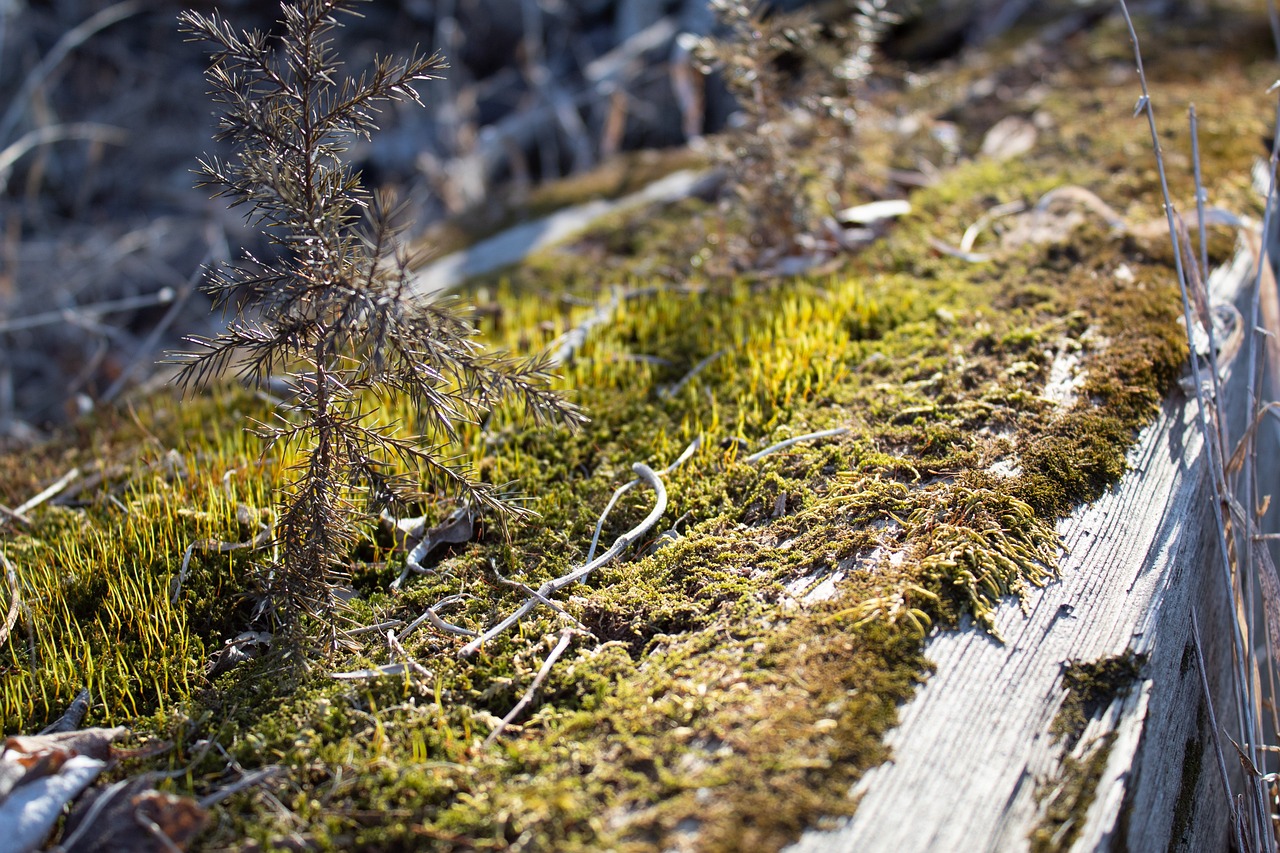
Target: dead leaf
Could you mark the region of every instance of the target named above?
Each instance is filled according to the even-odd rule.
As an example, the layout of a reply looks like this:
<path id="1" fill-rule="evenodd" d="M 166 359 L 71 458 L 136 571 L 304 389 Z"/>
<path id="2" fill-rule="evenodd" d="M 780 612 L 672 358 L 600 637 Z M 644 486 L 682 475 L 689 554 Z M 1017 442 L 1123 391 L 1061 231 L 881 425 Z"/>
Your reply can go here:
<path id="1" fill-rule="evenodd" d="M 464 504 L 456 509 L 438 525 L 420 532 L 422 525 L 421 519 L 415 526 L 406 529 L 409 520 L 395 523 L 395 533 L 408 533 L 403 543 L 397 538 L 397 546 L 403 549 L 410 549 L 406 559 L 406 566 L 398 579 L 391 584 L 392 589 L 399 589 L 411 572 L 426 573 L 431 571 L 421 565 L 433 550 L 442 545 L 467 543 L 475 534 L 475 524 L 478 514 L 470 505 Z"/>
<path id="2" fill-rule="evenodd" d="M 4 830 L 0 835 L 0 853 L 28 853 L 41 847 L 67 804 L 81 794 L 107 765 L 105 761 L 82 755 L 74 755 L 58 762 L 57 772 L 30 780 L 24 776 L 0 804 L 0 825 Z"/>
<path id="3" fill-rule="evenodd" d="M 980 151 L 980 155 L 998 160 L 1005 160 L 1025 154 L 1034 148 L 1038 135 L 1037 127 L 1029 120 L 1018 116 L 1007 116 L 990 128 L 983 140 Z"/>
<path id="4" fill-rule="evenodd" d="M 131 851 L 135 853 L 171 853 L 174 849 L 185 850 L 207 823 L 208 813 L 194 799 L 160 792 L 152 789 L 146 776 L 84 795 L 67 820 L 67 829 L 62 845 L 64 853 L 114 853 L 118 851 Z"/>
<path id="5" fill-rule="evenodd" d="M 264 648 L 268 648 L 273 640 L 272 633 L 251 631 L 242 633 L 224 644 L 224 648 L 213 654 L 207 663 L 205 669 L 206 676 L 211 678 L 229 670 L 239 664 L 256 658 Z"/>
<path id="6" fill-rule="evenodd" d="M 19 759 L 24 756 L 37 756 L 42 753 L 54 751 L 69 751 L 74 754 L 87 756 L 102 760 L 109 759 L 111 751 L 110 744 L 128 732 L 124 727 L 93 728 L 70 732 L 60 732 L 30 736 L 13 736 L 5 739 L 0 757 L 7 760 Z"/>

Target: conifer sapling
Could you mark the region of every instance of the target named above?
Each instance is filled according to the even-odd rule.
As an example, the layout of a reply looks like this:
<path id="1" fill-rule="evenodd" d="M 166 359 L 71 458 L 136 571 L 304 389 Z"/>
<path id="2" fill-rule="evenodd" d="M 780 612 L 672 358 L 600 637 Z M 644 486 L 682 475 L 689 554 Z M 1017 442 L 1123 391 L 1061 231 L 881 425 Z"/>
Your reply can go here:
<path id="1" fill-rule="evenodd" d="M 344 567 L 365 502 L 376 507 L 418 498 L 420 478 L 502 516 L 516 511 L 491 485 L 478 482 L 465 467 L 443 456 L 441 446 L 458 438 L 458 425 L 481 417 L 503 399 L 512 399 L 532 421 L 573 426 L 583 420 L 579 412 L 548 387 L 547 363 L 486 352 L 474 340 L 475 330 L 466 317 L 411 287 L 412 260 L 400 242 L 391 198 L 368 192 L 344 157 L 353 142 L 376 131 L 375 114 L 389 100 L 421 102 L 413 84 L 432 79 L 443 66 L 439 57 L 380 58 L 359 79 L 344 78 L 331 40 L 341 14 L 353 14 L 358 0 L 304 0 L 282 4 L 282 36 L 233 29 L 219 14 L 183 13 L 183 31 L 212 47 L 207 77 L 220 115 L 216 139 L 231 144 L 233 157 L 200 160 L 197 184 L 248 208 L 247 219 L 262 228 L 277 249 L 269 260 L 246 254 L 241 262 L 211 271 L 204 286 L 216 307 L 233 316 L 224 330 L 211 338 L 189 338 L 194 351 L 178 354 L 183 386 L 201 385 L 233 366 L 250 387 L 262 387 L 274 376 L 287 371 L 296 392 L 273 426 L 261 426 L 268 443 L 302 450 L 278 499 L 276 534 L 281 557 L 265 576 L 263 594 L 279 625 L 293 627 L 302 613 L 317 618 L 332 631 Z M 375 421 L 376 402 L 407 398 L 418 418 L 412 435 Z"/>

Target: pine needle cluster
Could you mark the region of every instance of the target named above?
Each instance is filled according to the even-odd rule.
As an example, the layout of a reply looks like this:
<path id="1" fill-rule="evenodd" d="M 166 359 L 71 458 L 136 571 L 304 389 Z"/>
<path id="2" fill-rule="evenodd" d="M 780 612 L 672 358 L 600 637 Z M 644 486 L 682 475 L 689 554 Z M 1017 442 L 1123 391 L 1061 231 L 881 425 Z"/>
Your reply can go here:
<path id="1" fill-rule="evenodd" d="M 435 78 L 443 66 L 439 57 L 379 58 L 360 78 L 345 78 L 332 41 L 341 14 L 354 14 L 357 0 L 304 0 L 282 4 L 281 36 L 233 29 L 220 15 L 185 12 L 180 19 L 184 33 L 212 48 L 208 78 L 220 117 L 216 139 L 229 143 L 234 155 L 201 159 L 197 183 L 248 209 L 247 218 L 275 244 L 271 259 L 246 254 L 240 262 L 211 271 L 203 289 L 230 318 L 227 328 L 211 338 L 189 338 L 193 351 L 179 354 L 181 384 L 197 387 L 233 368 L 251 388 L 287 375 L 294 393 L 273 425 L 259 425 L 269 446 L 301 449 L 299 462 L 279 495 L 276 530 L 280 559 L 264 576 L 264 596 L 279 626 L 290 627 L 305 613 L 331 628 L 355 531 L 368 510 L 418 499 L 424 482 L 505 517 L 519 510 L 440 448 L 459 437 L 459 425 L 482 418 L 502 400 L 512 400 L 534 423 L 576 425 L 580 412 L 550 389 L 546 361 L 513 358 L 481 349 L 469 319 L 435 297 L 413 292 L 411 270 L 415 262 L 399 240 L 395 205 L 388 195 L 370 193 L 345 158 L 352 143 L 377 131 L 376 113 L 391 100 L 421 103 L 415 84 Z M 376 409 L 392 397 L 409 401 L 418 421 L 411 430 L 376 423 Z"/>

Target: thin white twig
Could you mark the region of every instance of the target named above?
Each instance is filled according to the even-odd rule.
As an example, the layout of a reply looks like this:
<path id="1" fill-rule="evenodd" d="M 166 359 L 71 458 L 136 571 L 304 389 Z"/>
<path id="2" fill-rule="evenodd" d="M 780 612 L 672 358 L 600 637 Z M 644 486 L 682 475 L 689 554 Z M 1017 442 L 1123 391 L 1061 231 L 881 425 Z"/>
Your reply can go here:
<path id="1" fill-rule="evenodd" d="M 0 191 L 6 191 L 13 166 L 25 155 L 36 148 L 56 142 L 68 140 L 85 140 L 118 145 L 124 145 L 128 138 L 126 131 L 118 127 L 86 122 L 44 126 L 31 130 L 0 151 Z"/>
<path id="2" fill-rule="evenodd" d="M 115 797 L 129 785 L 137 779 L 126 778 L 114 783 L 99 794 L 94 800 L 88 811 L 76 826 L 73 832 L 61 841 L 56 849 L 65 851 L 75 849 L 76 843 L 90 828 Z"/>
<path id="3" fill-rule="evenodd" d="M 2 550 L 0 553 L 0 564 L 4 566 L 6 578 L 11 592 L 11 599 L 9 611 L 5 618 L 3 625 L 0 625 L 0 647 L 6 642 L 13 627 L 16 623 L 21 607 L 21 601 L 20 590 L 14 567 Z"/>
<path id="4" fill-rule="evenodd" d="M 549 674 L 554 664 L 567 649 L 575 632 L 571 629 L 565 629 L 560 632 L 560 637 L 558 642 L 542 665 L 529 688 L 520 700 L 507 715 L 503 717 L 483 742 L 483 746 L 487 748 L 499 737 L 507 726 L 520 715 L 533 700 L 536 693 Z"/>
<path id="5" fill-rule="evenodd" d="M 434 605 L 427 608 L 425 612 L 406 627 L 400 636 L 402 639 L 418 628 L 425 620 L 443 632 L 463 636 L 474 637 L 479 636 L 478 632 L 449 623 L 440 617 L 436 611 L 439 608 L 451 605 L 462 601 L 462 595 L 452 595 L 441 600 Z"/>
<path id="6" fill-rule="evenodd" d="M 620 497 L 640 482 L 638 478 L 632 480 L 616 489 L 606 507 L 599 518 L 596 526 L 586 559 L 588 563 L 593 560 L 603 528 L 606 519 Z M 686 448 L 677 459 L 665 468 L 658 472 L 662 477 L 668 475 L 686 462 L 701 445 L 702 436 L 698 436 Z"/>
<path id="7" fill-rule="evenodd" d="M 960 252 L 968 254 L 972 252 L 978 236 L 997 219 L 1022 212 L 1027 207 L 1022 200 L 1015 200 L 1010 202 L 996 205 L 988 210 L 966 229 L 958 248 Z"/>
<path id="8" fill-rule="evenodd" d="M 164 830 L 152 819 L 144 813 L 140 805 L 134 808 L 133 815 L 134 821 L 144 828 L 160 845 L 166 853 L 183 853 L 182 848 L 178 847 Z"/>
<path id="9" fill-rule="evenodd" d="M 29 518 L 5 506 L 0 505 L 0 514 L 29 527 L 33 525 L 33 521 Z"/>
<path id="10" fill-rule="evenodd" d="M 687 384 L 712 363 L 730 351 L 728 348 L 722 348 L 702 359 L 677 382 L 673 385 L 659 390 L 659 396 L 664 399 L 671 399 L 677 396 Z"/>
<path id="11" fill-rule="evenodd" d="M 435 570 L 424 567 L 421 563 L 436 547 L 446 544 L 456 544 L 470 539 L 474 530 L 475 514 L 470 504 L 465 503 L 452 512 L 439 524 L 430 528 L 424 528 L 419 540 L 406 556 L 405 566 L 398 578 L 389 585 L 392 590 L 399 590 L 411 573 L 424 574 L 436 574 Z M 464 529 L 463 539 L 458 540 L 454 531 L 460 528 Z"/>
<path id="12" fill-rule="evenodd" d="M 848 433 L 850 428 L 844 427 L 831 429 L 802 435 L 769 446 L 746 457 L 745 461 L 754 463 L 767 456 L 798 444 L 841 435 Z"/>
<path id="13" fill-rule="evenodd" d="M 598 568 L 608 563 L 628 548 L 631 544 L 654 526 L 667 508 L 667 492 L 658 474 L 642 463 L 636 463 L 632 468 L 655 492 L 656 497 L 654 509 L 634 528 L 618 537 L 611 548 L 594 560 L 567 574 L 543 584 L 537 591 L 545 597 L 574 583 L 583 580 Z M 459 652 L 460 657 L 474 655 L 483 645 L 508 629 L 540 603 L 535 598 L 530 598 L 509 616 L 462 648 Z"/>
<path id="14" fill-rule="evenodd" d="M 397 628 L 405 625 L 404 620 L 397 619 L 393 619 L 373 625 L 346 630 L 341 632 L 344 636 L 351 637 L 376 632 L 380 632 L 390 628 Z"/>
<path id="15" fill-rule="evenodd" d="M 79 468 L 72 468 L 54 483 L 24 503 L 13 511 L 18 516 L 24 515 L 57 495 L 81 475 Z"/>
<path id="16" fill-rule="evenodd" d="M 564 616 L 571 621 L 580 629 L 584 629 L 582 623 L 570 614 L 558 603 L 548 598 L 526 584 L 503 576 L 497 569 L 494 561 L 490 559 L 490 567 L 496 581 L 501 584 L 517 590 L 527 596 L 535 599 Z"/>
<path id="17" fill-rule="evenodd" d="M 206 552 L 228 553 L 240 550 L 258 550 L 272 543 L 272 526 L 260 523 L 260 531 L 252 540 L 236 543 L 230 543 L 214 539 L 203 539 L 190 543 L 185 550 L 178 575 L 171 584 L 171 603 L 176 603 L 189 572 L 190 561 L 196 549 Z"/>
<path id="18" fill-rule="evenodd" d="M 128 0 L 102 10 L 65 33 L 54 46 L 27 75 L 18 93 L 12 97 L 8 108 L 0 122 L 0 139 L 8 138 L 26 110 L 31 96 L 73 50 L 100 31 L 143 10 L 143 4 L 134 0 Z"/>
<path id="19" fill-rule="evenodd" d="M 392 657 L 399 655 L 403 664 L 419 675 L 425 678 L 433 677 L 432 672 L 412 658 L 395 636 L 394 629 L 387 631 L 386 636 Z"/>

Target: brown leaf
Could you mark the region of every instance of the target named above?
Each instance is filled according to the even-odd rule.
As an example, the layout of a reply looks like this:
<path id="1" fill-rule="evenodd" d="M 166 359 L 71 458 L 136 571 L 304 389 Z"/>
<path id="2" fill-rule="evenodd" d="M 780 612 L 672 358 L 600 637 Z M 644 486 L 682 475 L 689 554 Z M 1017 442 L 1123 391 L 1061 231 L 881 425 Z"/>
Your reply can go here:
<path id="1" fill-rule="evenodd" d="M 103 791 L 93 791 L 83 796 L 67 820 L 67 833 L 62 843 L 64 853 L 113 853 L 126 850 L 135 853 L 172 853 L 173 849 L 185 850 L 207 823 L 208 813 L 194 799 L 160 792 L 149 787 L 147 778 L 143 777 Z"/>

